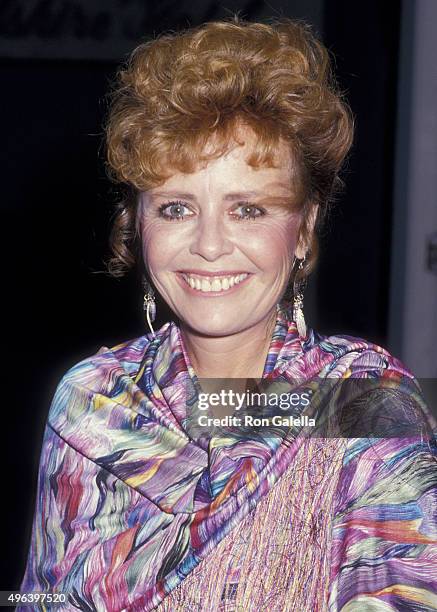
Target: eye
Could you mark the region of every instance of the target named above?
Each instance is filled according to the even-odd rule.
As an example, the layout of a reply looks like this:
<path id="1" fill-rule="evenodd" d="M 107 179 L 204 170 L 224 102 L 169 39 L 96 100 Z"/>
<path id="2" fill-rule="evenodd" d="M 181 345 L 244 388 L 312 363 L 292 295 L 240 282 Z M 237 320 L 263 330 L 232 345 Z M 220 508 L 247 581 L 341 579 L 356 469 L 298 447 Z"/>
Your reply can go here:
<path id="1" fill-rule="evenodd" d="M 170 221 L 174 221 L 183 220 L 185 216 L 189 216 L 185 212 L 189 210 L 187 206 L 180 201 L 176 200 L 161 205 L 158 210 L 160 216 L 165 219 Z"/>
<path id="2" fill-rule="evenodd" d="M 240 220 L 255 219 L 265 215 L 266 211 L 262 208 L 249 203 L 250 202 L 243 202 L 238 205 L 233 211 L 232 216 L 235 216 L 236 220 Z M 240 211 L 240 214 L 234 215 L 235 211 Z"/>

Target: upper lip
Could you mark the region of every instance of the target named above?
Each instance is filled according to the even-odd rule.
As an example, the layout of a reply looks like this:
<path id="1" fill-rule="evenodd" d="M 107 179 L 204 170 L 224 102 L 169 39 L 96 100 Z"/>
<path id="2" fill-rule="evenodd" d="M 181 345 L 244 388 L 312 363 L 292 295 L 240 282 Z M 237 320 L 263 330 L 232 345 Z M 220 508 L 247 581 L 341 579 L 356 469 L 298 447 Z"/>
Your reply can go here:
<path id="1" fill-rule="evenodd" d="M 183 270 L 179 270 L 180 273 L 200 275 L 201 276 L 215 277 L 222 276 L 232 276 L 242 274 L 250 274 L 249 272 L 241 270 L 219 271 L 209 271 L 194 269 L 185 269 Z"/>

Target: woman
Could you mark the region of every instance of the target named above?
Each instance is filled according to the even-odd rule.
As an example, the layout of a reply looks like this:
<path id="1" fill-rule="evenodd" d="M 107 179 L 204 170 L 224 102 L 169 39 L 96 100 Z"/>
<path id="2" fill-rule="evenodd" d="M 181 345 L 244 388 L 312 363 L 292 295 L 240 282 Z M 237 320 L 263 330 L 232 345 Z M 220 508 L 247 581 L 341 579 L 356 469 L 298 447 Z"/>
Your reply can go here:
<path id="1" fill-rule="evenodd" d="M 303 311 L 303 283 L 317 261 L 317 233 L 339 181 L 338 173 L 352 142 L 352 118 L 332 79 L 327 51 L 306 26 L 283 19 L 268 25 L 234 19 L 164 36 L 138 47 L 119 76 L 107 127 L 108 160 L 113 176 L 127 188 L 127 199 L 120 205 L 112 234 L 111 273 L 118 275 L 137 262 L 145 268 L 144 302 L 150 333 L 112 348 L 104 347 L 68 371 L 59 384 L 50 411 L 42 451 L 36 512 L 23 592 L 50 591 L 66 593 L 68 610 L 399 610 L 437 610 L 437 454 L 431 433 L 422 434 L 429 418 L 413 375 L 386 350 L 367 341 L 346 336 L 324 337 L 306 326 Z M 261 379 L 293 389 L 305 383 L 315 392 L 310 413 L 323 419 L 332 406 L 318 390 L 326 380 L 376 382 L 376 392 L 356 393 L 356 387 L 334 386 L 336 402 L 361 419 L 369 406 L 375 416 L 412 413 L 420 430 L 397 435 L 311 436 L 293 428 L 209 431 L 198 437 L 189 429 L 201 388 L 216 378 Z M 155 332 L 153 325 L 156 293 L 171 307 L 174 318 Z"/>

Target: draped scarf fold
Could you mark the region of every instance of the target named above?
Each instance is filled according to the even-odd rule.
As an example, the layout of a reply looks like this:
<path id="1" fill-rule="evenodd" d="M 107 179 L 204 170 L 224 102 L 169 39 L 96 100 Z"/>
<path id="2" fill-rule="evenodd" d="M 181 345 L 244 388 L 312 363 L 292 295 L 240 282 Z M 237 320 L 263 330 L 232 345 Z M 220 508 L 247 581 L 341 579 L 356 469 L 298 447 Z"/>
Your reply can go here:
<path id="1" fill-rule="evenodd" d="M 126 529 L 113 539 L 110 575 L 125 572 L 118 582 L 126 587 L 115 594 L 111 610 L 150 610 L 157 606 L 201 561 L 213 552 L 218 543 L 254 509 L 261 498 L 269 492 L 293 460 L 303 439 L 286 436 L 265 440 L 261 437 L 195 440 L 188 435 L 185 426 L 187 406 L 195 395 L 197 379 L 185 349 L 178 324 L 169 321 L 158 331 L 155 339 L 145 336 L 119 345 L 111 349 L 104 347 L 94 356 L 76 365 L 65 375 L 57 389 L 50 412 L 48 426 L 73 449 L 94 463 L 100 470 L 92 483 L 97 501 L 89 525 L 95 524 L 105 500 L 104 491 L 108 473 L 137 493 L 135 508 L 129 509 Z M 374 371 L 391 371 L 411 377 L 410 373 L 384 350 L 363 340 L 346 337 L 332 337 L 329 342 L 310 328 L 305 339 L 300 338 L 288 305 L 280 303 L 263 374 L 263 379 L 308 380 L 316 376 L 348 376 L 355 360 L 361 355 L 360 368 L 366 368 L 366 352 L 372 352 L 371 366 Z M 123 570 L 119 569 L 120 559 L 124 559 Z M 43 456 L 41 465 L 51 460 Z"/>

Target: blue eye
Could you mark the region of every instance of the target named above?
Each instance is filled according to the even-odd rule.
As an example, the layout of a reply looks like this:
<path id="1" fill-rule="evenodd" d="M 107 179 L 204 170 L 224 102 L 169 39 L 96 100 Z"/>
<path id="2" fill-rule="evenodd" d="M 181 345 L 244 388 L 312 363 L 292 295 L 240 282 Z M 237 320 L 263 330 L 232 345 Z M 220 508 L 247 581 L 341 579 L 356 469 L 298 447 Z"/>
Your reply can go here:
<path id="1" fill-rule="evenodd" d="M 165 219 L 171 221 L 175 221 L 182 220 L 187 215 L 184 213 L 184 209 L 188 210 L 188 207 L 178 200 L 166 203 L 160 206 L 158 210 L 160 216 Z"/>
<path id="2" fill-rule="evenodd" d="M 235 210 L 241 209 L 241 214 L 234 217 L 238 220 L 256 219 L 257 218 L 265 215 L 265 210 L 248 202 L 242 202 Z"/>
<path id="3" fill-rule="evenodd" d="M 193 214 L 189 209 L 182 201 L 177 200 L 171 201 L 161 205 L 158 209 L 159 216 L 169 221 L 180 221 Z M 242 202 L 233 210 L 231 214 L 237 221 L 248 220 L 252 220 L 265 215 L 266 211 L 263 209 L 248 202 Z M 241 210 L 240 214 L 236 214 L 237 210 Z"/>

